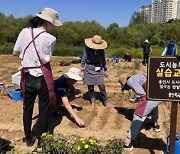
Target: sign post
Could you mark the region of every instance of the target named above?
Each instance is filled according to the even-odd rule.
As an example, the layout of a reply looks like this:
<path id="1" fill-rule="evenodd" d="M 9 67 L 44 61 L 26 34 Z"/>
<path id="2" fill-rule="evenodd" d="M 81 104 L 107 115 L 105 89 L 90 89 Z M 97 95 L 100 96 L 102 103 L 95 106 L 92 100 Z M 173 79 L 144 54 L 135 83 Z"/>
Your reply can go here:
<path id="1" fill-rule="evenodd" d="M 150 57 L 148 63 L 148 75 L 147 82 L 148 80 L 147 89 L 147 98 L 153 100 L 166 101 L 170 101 L 172 102 L 171 109 L 171 113 L 170 132 L 170 151 L 169 149 L 170 154 L 174 154 L 175 152 L 176 131 L 177 117 L 177 113 L 178 103 L 180 100 L 180 62 L 177 58 L 173 57 Z"/>
<path id="2" fill-rule="evenodd" d="M 176 135 L 176 131 L 177 117 L 177 113 L 178 103 L 176 102 L 172 102 L 171 111 L 171 116 L 170 131 L 170 144 L 169 142 L 170 151 L 169 149 L 170 154 L 174 154 L 175 152 L 175 147 Z"/>

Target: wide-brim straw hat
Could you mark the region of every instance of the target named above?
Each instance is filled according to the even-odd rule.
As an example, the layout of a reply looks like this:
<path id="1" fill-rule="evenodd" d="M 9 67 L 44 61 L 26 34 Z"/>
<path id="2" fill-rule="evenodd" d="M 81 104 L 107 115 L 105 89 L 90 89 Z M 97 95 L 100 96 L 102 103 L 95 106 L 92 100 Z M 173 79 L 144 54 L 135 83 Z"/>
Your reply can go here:
<path id="1" fill-rule="evenodd" d="M 83 79 L 82 78 L 80 75 L 80 70 L 77 68 L 74 67 L 70 68 L 68 72 L 63 75 L 67 78 L 73 79 L 78 81 Z"/>
<path id="2" fill-rule="evenodd" d="M 61 26 L 62 24 L 62 23 L 59 19 L 59 15 L 54 9 L 50 8 L 44 8 L 42 12 L 38 14 L 35 15 L 38 16 L 40 18 L 50 22 L 51 23 L 55 26 Z"/>
<path id="3" fill-rule="evenodd" d="M 131 77 L 131 74 L 129 73 L 125 73 L 120 75 L 118 80 L 122 87 L 122 91 L 127 90 L 129 90 L 129 88 L 127 84 L 127 80 Z"/>
<path id="4" fill-rule="evenodd" d="M 94 35 L 93 38 L 86 38 L 85 40 L 85 44 L 90 48 L 98 50 L 99 49 L 106 49 L 107 47 L 107 42 L 101 38 L 102 37 L 98 35 Z"/>

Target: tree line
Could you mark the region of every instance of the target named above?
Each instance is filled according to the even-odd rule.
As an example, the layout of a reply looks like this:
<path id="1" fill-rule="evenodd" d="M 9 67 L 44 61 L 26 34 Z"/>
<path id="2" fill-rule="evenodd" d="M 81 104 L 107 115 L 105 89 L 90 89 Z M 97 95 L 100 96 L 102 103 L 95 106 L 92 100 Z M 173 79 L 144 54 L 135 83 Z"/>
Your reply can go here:
<path id="1" fill-rule="evenodd" d="M 82 54 L 84 46 L 84 39 L 92 36 L 96 34 L 101 35 L 103 39 L 107 41 L 108 45 L 108 50 L 117 50 L 122 48 L 129 49 L 133 48 L 136 49 L 141 48 L 143 43 L 145 39 L 148 39 L 154 47 L 164 47 L 170 38 L 174 38 L 178 45 L 180 38 L 180 20 L 172 20 L 164 24 L 160 23 L 146 23 L 143 19 L 140 13 L 134 12 L 131 18 L 129 25 L 124 27 L 120 27 L 117 23 L 112 23 L 106 28 L 101 25 L 95 21 L 91 21 L 79 22 L 81 21 L 71 22 L 71 21 L 63 23 L 63 26 L 57 27 L 52 33 L 57 39 L 57 43 L 55 49 L 54 55 L 68 56 L 67 55 L 79 56 Z M 12 53 L 12 50 L 18 35 L 22 28 L 28 27 L 29 20 L 33 16 L 28 16 L 21 18 L 16 18 L 12 15 L 6 16 L 2 13 L 0 13 L 0 54 L 7 54 Z"/>

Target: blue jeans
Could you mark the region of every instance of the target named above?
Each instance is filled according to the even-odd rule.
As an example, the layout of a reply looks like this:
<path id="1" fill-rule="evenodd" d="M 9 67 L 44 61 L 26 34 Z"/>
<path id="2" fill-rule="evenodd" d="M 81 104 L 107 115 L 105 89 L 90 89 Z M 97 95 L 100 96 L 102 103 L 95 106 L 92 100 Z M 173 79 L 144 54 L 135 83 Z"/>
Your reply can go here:
<path id="1" fill-rule="evenodd" d="M 157 122 L 158 120 L 158 105 L 162 102 L 158 101 L 152 101 L 148 100 L 144 113 L 142 117 L 137 116 L 139 115 L 134 114 L 133 116 L 133 120 L 131 124 L 131 126 L 128 132 L 127 137 L 132 140 L 136 140 L 135 139 L 137 136 L 140 130 L 140 128 L 143 123 L 149 114 L 152 112 L 152 120 L 153 122 Z"/>
<path id="2" fill-rule="evenodd" d="M 25 73 L 25 96 L 23 106 L 23 122 L 25 135 L 27 135 L 31 134 L 32 117 L 35 100 L 37 95 L 38 95 L 39 101 L 39 108 L 38 123 L 40 127 L 38 128 L 37 137 L 40 137 L 42 133 L 47 132 L 48 127 L 49 109 L 49 95 L 48 90 L 44 76 L 36 77 L 33 76 L 28 73 Z"/>

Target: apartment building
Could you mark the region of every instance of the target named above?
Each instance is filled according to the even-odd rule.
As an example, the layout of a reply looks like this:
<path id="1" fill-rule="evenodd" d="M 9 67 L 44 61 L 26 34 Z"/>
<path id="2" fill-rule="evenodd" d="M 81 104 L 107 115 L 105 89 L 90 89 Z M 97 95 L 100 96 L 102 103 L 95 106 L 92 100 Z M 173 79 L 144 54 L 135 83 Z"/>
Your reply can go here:
<path id="1" fill-rule="evenodd" d="M 147 6 L 143 6 L 140 8 L 140 12 L 142 13 L 146 13 L 147 17 L 147 22 L 152 23 L 163 23 L 167 22 L 172 19 L 180 19 L 180 0 L 152 0 L 152 5 Z"/>
<path id="2" fill-rule="evenodd" d="M 179 19 L 180 21 L 180 0 L 177 2 L 177 19 Z"/>
<path id="3" fill-rule="evenodd" d="M 140 12 L 143 13 L 144 17 L 144 21 L 147 21 L 149 24 L 151 22 L 151 18 L 152 6 L 150 5 L 148 6 L 143 6 L 140 8 Z"/>

